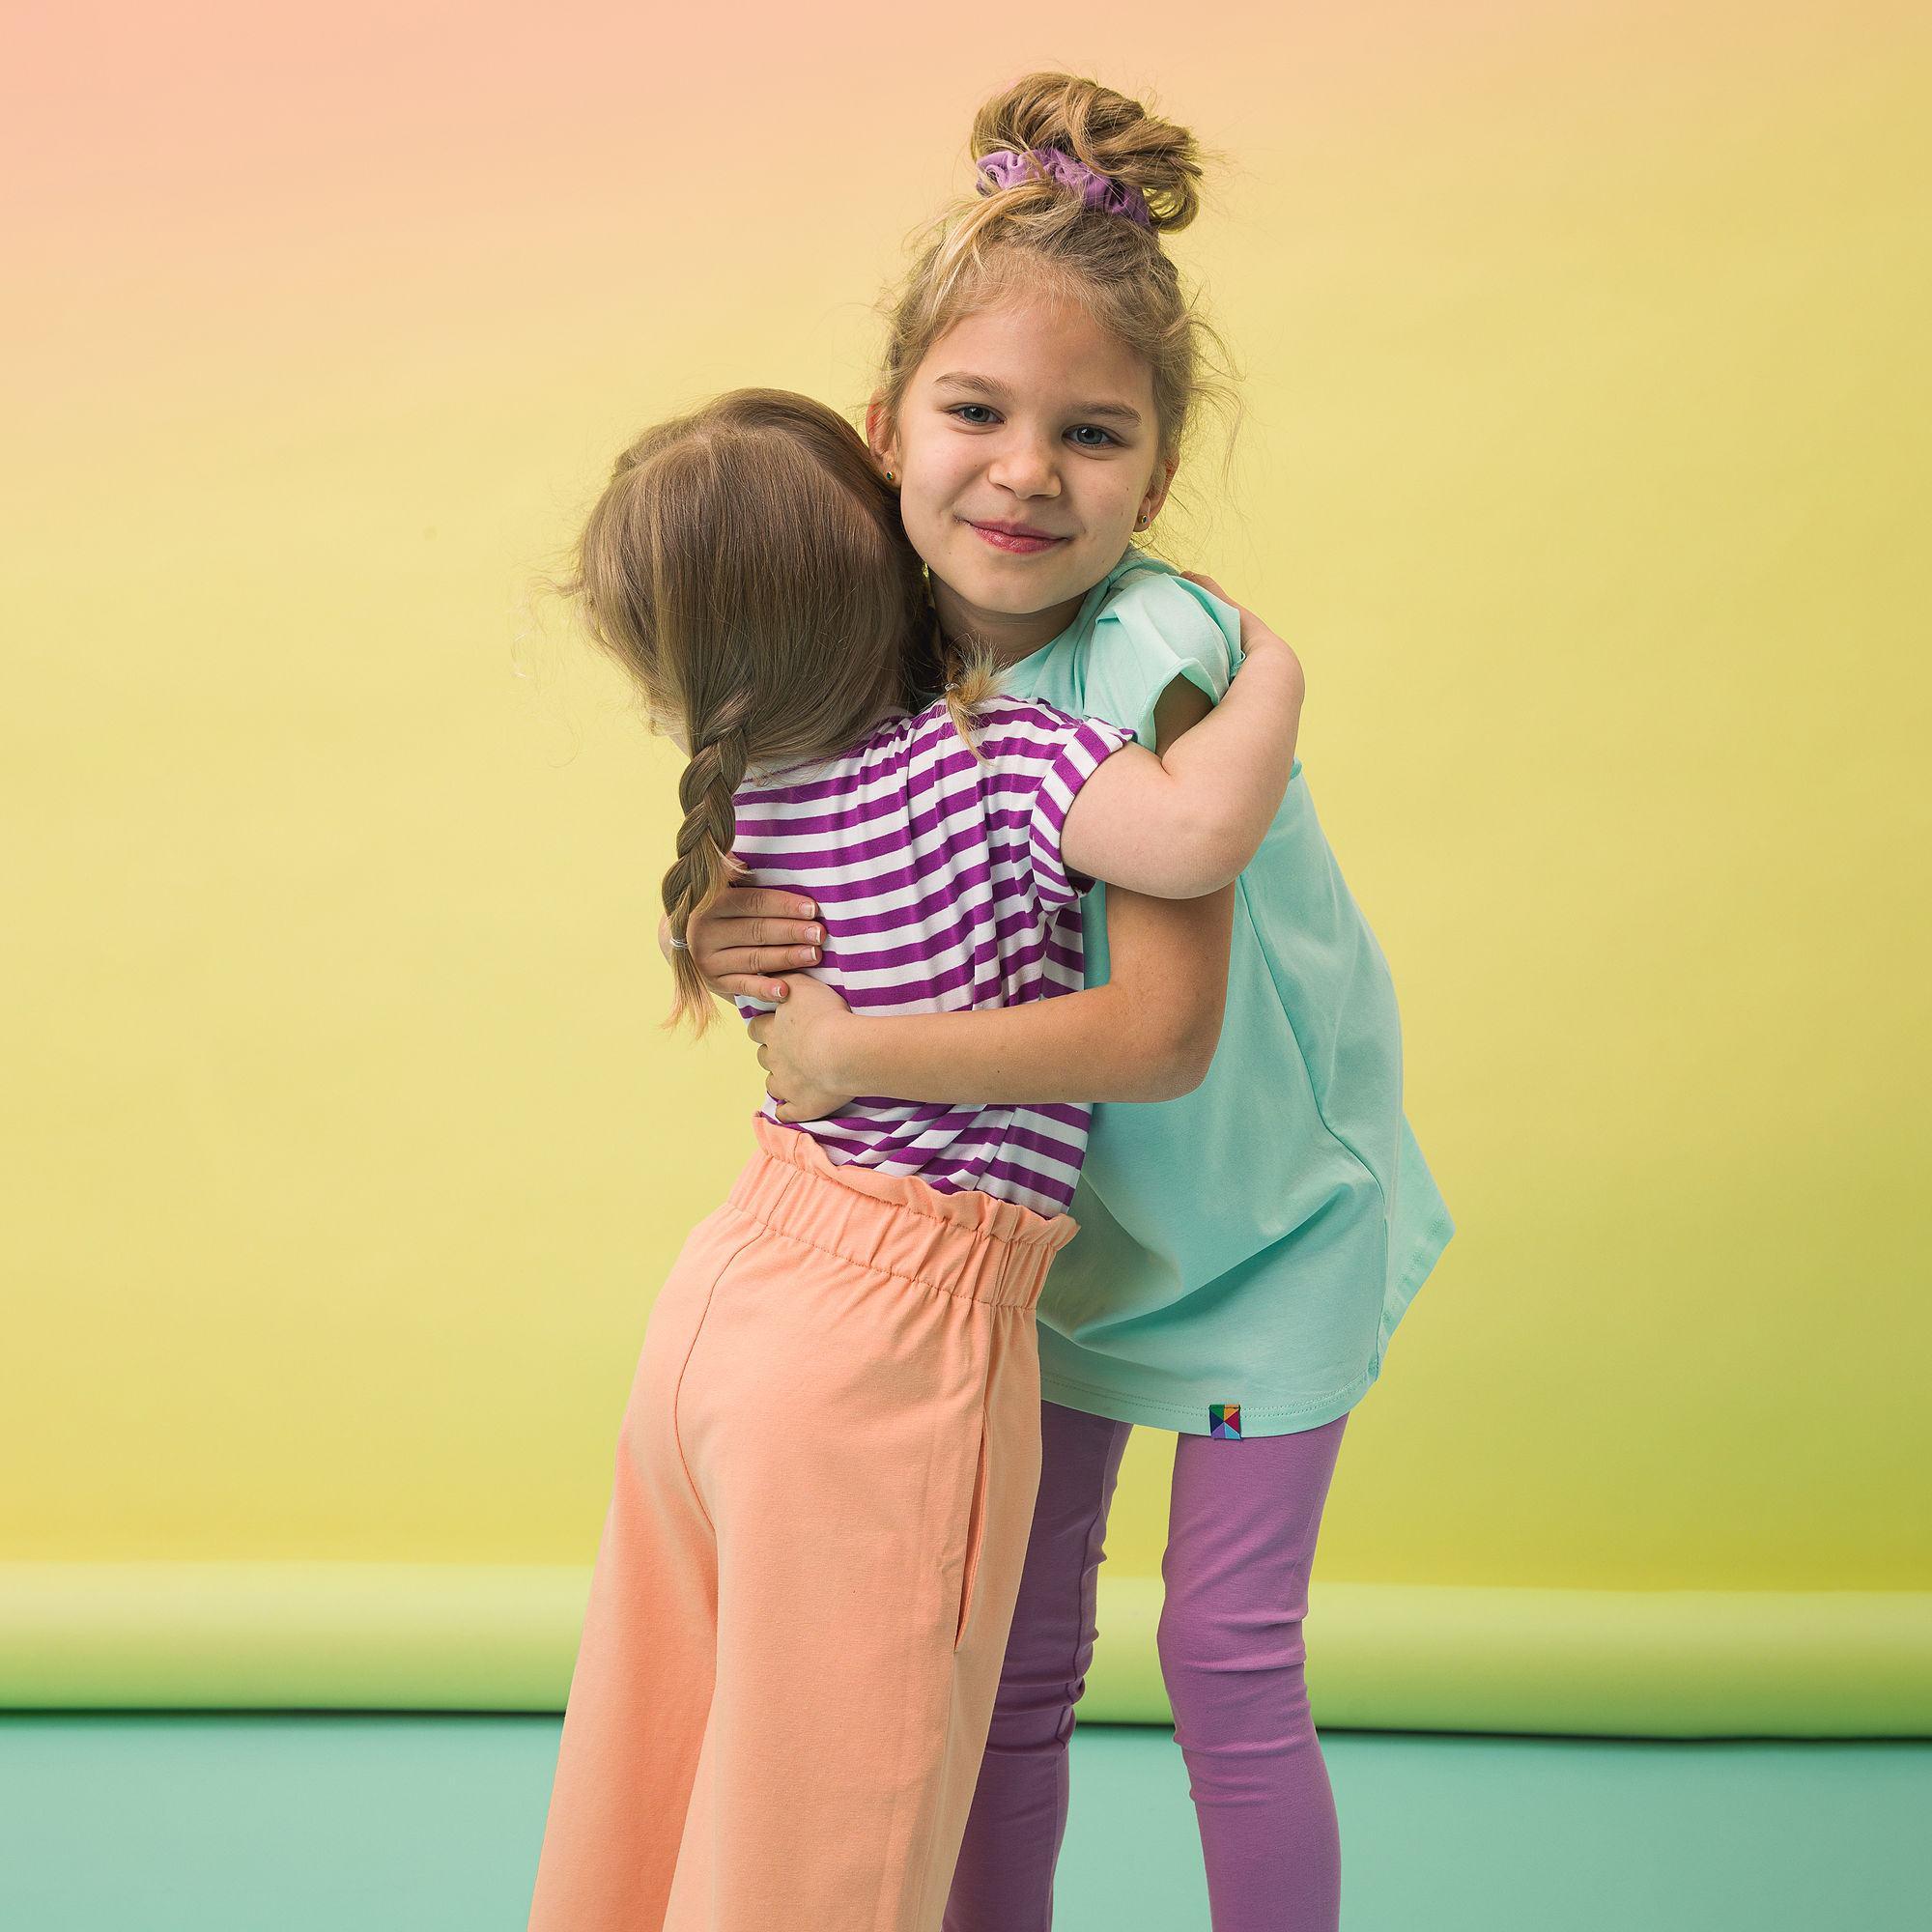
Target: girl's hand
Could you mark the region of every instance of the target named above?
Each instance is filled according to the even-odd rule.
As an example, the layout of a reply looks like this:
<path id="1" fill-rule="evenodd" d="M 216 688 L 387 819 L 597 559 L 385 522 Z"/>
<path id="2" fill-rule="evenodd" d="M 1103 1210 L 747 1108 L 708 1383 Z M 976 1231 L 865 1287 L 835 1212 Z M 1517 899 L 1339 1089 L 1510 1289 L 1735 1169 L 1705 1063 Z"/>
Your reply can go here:
<path id="1" fill-rule="evenodd" d="M 1299 661 L 1290 647 L 1251 611 L 1238 604 L 1241 659 L 1224 695 L 1211 707 L 1172 689 L 1163 694 L 1155 711 L 1156 750 L 1131 744 L 1106 757 L 1080 787 L 1064 818 L 1060 853 L 1068 869 L 1151 896 L 1183 899 L 1206 896 L 1234 882 L 1254 858 L 1279 810 L 1293 774 L 1305 689 Z M 1186 579 L 1218 599 L 1226 596 L 1212 578 L 1191 574 Z"/>
<path id="2" fill-rule="evenodd" d="M 767 1094 L 778 1105 L 778 1118 L 788 1123 L 815 1120 L 838 1113 L 854 1096 L 837 1081 L 836 1049 L 846 1029 L 865 1022 L 853 1020 L 845 1002 L 834 988 L 804 973 L 791 980 L 791 995 L 776 1011 L 754 1018 L 748 1030 L 758 1045 L 757 1062 L 768 1071 Z"/>
<path id="3" fill-rule="evenodd" d="M 1243 655 L 1249 655 L 1258 645 L 1264 647 L 1276 646 L 1293 656 L 1292 648 L 1250 610 L 1234 598 L 1215 580 L 1204 574 L 1182 571 L 1182 576 L 1236 610 L 1240 619 L 1240 644 Z"/>
<path id="4" fill-rule="evenodd" d="M 782 1002 L 789 997 L 789 982 L 768 977 L 819 963 L 823 929 L 815 921 L 815 907 L 810 900 L 786 893 L 746 886 L 731 886 L 689 923 L 687 938 L 691 958 L 714 992 L 726 997 L 739 995 L 761 1002 Z M 661 942 L 668 952 L 668 933 L 661 929 Z"/>

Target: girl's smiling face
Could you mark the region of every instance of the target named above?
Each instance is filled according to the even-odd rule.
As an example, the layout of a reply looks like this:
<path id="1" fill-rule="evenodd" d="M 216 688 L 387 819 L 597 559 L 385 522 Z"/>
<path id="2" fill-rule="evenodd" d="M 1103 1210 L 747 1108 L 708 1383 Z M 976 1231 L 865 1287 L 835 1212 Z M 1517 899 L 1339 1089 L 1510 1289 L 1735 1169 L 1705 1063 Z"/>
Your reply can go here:
<path id="1" fill-rule="evenodd" d="M 936 341 L 908 383 L 896 423 L 875 409 L 870 426 L 875 453 L 898 476 L 905 531 L 930 570 L 937 614 L 950 638 L 976 637 L 1005 664 L 1028 654 L 1066 628 L 1086 593 L 1118 562 L 1142 516 L 1151 519 L 1164 499 L 1174 466 L 1162 457 L 1149 366 L 1075 302 L 1046 297 L 999 305 L 962 320 Z"/>

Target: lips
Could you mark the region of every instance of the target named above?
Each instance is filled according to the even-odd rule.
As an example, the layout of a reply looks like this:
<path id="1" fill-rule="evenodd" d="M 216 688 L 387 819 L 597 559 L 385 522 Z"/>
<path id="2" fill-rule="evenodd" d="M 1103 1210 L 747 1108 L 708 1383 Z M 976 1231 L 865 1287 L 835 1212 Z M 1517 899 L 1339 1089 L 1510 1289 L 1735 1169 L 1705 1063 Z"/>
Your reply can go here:
<path id="1" fill-rule="evenodd" d="M 1027 526 L 1013 526 L 966 520 L 979 536 L 990 546 L 1009 554 L 1036 554 L 1049 550 L 1069 539 Z"/>

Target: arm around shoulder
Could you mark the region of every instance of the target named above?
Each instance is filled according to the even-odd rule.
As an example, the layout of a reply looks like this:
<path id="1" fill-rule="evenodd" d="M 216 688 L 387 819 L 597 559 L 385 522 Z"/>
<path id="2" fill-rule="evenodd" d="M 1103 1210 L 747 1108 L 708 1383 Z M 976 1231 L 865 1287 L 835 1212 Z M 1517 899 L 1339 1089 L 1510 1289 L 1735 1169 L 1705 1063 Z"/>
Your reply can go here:
<path id="1" fill-rule="evenodd" d="M 1252 859 L 1282 802 L 1293 764 L 1305 684 L 1298 659 L 1284 641 L 1260 628 L 1226 698 L 1216 707 L 1190 682 L 1177 680 L 1156 713 L 1162 750 L 1157 755 L 1133 746 L 1115 753 L 1087 781 L 1067 812 L 1061 842 L 1065 860 L 1074 869 L 1115 885 L 1164 898 L 1198 898 L 1232 883 Z"/>
<path id="2" fill-rule="evenodd" d="M 1217 1047 L 1225 1002 L 1234 899 L 1233 887 L 1192 901 L 1168 900 L 1116 889 L 1107 895 L 1110 980 L 1101 986 L 1001 1009 L 875 1017 L 852 1014 L 833 991 L 802 974 L 795 998 L 750 1026 L 782 1120 L 803 1120 L 833 1111 L 857 1093 L 960 1105 L 1162 1101 L 1182 1096 L 1204 1081 Z"/>

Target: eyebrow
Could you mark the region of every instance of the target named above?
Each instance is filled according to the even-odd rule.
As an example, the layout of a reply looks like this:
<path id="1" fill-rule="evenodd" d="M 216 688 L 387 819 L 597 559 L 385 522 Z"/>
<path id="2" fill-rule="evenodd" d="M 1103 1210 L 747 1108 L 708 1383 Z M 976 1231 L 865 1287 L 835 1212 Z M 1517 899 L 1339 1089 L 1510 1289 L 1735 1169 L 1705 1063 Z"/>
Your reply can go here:
<path id="1" fill-rule="evenodd" d="M 1111 418 L 1130 426 L 1138 426 L 1142 420 L 1139 411 L 1121 402 L 1091 402 L 1074 405 L 1067 411 L 1068 414 L 1084 418 L 1093 417 Z M 1004 400 L 1006 393 L 1001 385 L 988 379 L 966 372 L 950 372 L 935 378 L 935 386 L 947 385 L 960 390 Z"/>

